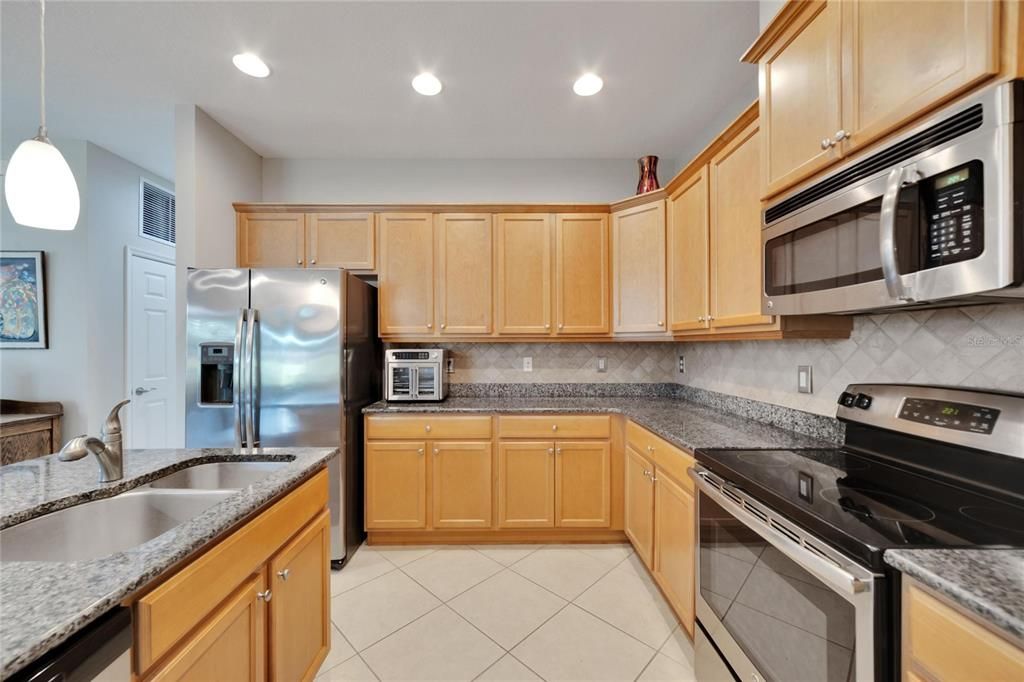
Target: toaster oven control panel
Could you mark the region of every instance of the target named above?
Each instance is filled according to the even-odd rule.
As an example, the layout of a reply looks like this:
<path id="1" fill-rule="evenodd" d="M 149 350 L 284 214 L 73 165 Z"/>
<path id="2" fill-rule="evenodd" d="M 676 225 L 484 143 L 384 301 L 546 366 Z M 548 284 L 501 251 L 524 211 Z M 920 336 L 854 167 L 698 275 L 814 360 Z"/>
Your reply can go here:
<path id="1" fill-rule="evenodd" d="M 983 170 L 981 162 L 975 161 L 958 168 L 931 177 L 921 182 L 922 195 L 925 205 L 927 228 L 925 267 L 929 268 L 970 259 L 980 255 L 983 249 L 983 199 L 982 184 Z"/>

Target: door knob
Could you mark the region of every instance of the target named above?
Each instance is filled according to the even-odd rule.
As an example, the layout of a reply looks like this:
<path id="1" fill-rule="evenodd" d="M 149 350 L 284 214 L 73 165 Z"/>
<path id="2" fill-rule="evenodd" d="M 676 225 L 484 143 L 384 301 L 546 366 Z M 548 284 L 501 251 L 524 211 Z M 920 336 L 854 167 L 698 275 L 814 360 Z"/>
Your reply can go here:
<path id="1" fill-rule="evenodd" d="M 282 580 L 286 581 L 288 578 L 290 573 L 290 569 L 286 568 L 282 570 L 277 572 L 277 574 Z"/>
<path id="2" fill-rule="evenodd" d="M 140 396 L 146 393 L 157 390 L 156 388 L 149 388 L 137 387 L 134 391 L 135 395 Z"/>

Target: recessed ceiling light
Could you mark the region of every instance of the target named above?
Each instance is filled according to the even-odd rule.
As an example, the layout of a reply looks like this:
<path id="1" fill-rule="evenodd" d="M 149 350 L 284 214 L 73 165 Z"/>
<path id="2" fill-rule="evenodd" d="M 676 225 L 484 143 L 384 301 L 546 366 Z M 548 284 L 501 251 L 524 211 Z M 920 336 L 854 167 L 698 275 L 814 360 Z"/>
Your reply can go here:
<path id="1" fill-rule="evenodd" d="M 416 76 L 412 81 L 412 87 L 419 93 L 426 96 L 433 96 L 441 92 L 442 85 L 439 79 L 431 73 L 425 72 Z"/>
<path id="2" fill-rule="evenodd" d="M 253 53 L 241 53 L 235 55 L 232 60 L 235 66 L 242 72 L 250 76 L 257 78 L 264 78 L 270 75 L 270 69 L 262 59 Z"/>
<path id="3" fill-rule="evenodd" d="M 574 82 L 573 89 L 578 96 L 590 96 L 599 92 L 603 87 L 603 81 L 600 77 L 593 73 L 585 73 Z"/>

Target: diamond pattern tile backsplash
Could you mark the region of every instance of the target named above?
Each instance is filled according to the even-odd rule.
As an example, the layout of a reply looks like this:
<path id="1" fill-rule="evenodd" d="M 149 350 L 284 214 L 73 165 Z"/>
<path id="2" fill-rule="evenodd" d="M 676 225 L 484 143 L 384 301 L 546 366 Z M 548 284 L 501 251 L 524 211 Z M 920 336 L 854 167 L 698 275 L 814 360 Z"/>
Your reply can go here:
<path id="1" fill-rule="evenodd" d="M 1001 304 L 855 317 L 851 338 L 842 340 L 806 340 L 682 343 L 677 349 L 685 355 L 686 373 L 675 377 L 676 382 L 825 415 L 834 415 L 836 398 L 847 384 L 857 382 L 898 382 L 948 385 L 1024 392 L 1024 304 Z M 797 365 L 813 366 L 813 394 L 802 394 L 797 391 Z"/>

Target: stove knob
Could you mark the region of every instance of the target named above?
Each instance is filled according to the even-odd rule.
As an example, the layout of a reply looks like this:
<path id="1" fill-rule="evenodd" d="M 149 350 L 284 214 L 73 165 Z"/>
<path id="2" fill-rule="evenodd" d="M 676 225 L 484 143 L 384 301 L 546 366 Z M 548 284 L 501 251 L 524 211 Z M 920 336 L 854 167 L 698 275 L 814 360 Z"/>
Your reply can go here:
<path id="1" fill-rule="evenodd" d="M 866 410 L 871 406 L 872 402 L 872 397 L 866 394 L 860 393 L 855 396 L 855 405 L 857 408 Z"/>
<path id="2" fill-rule="evenodd" d="M 855 394 L 845 391 L 841 393 L 837 403 L 845 407 L 853 407 L 855 403 L 856 398 Z"/>

